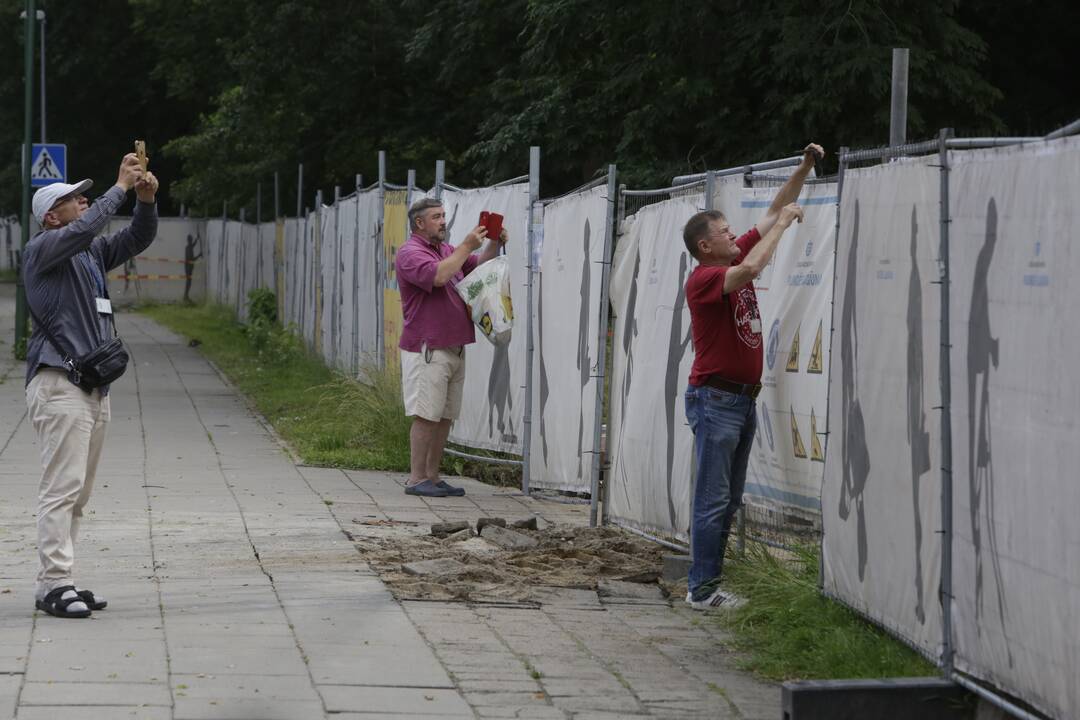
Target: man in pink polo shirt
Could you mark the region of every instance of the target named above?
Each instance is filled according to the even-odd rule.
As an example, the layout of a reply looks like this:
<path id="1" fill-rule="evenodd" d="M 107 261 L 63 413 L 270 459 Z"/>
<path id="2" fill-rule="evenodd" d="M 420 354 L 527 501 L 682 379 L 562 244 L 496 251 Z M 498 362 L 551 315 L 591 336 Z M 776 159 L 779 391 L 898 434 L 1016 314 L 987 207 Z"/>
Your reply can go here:
<path id="1" fill-rule="evenodd" d="M 447 230 L 445 211 L 440 201 L 427 198 L 414 202 L 408 213 L 411 236 L 397 253 L 395 262 L 401 299 L 404 324 L 399 344 L 405 412 L 413 418 L 410 435 L 410 476 L 405 489 L 406 494 L 437 497 L 465 495 L 464 489 L 450 485 L 439 478 L 439 468 L 452 421 L 459 415 L 465 374 L 464 346 L 475 341 L 474 329 L 464 302 L 454 289 L 457 283 L 480 264 L 494 258 L 508 237 L 504 228 L 499 238 L 489 241 L 480 255 L 471 254 L 485 243 L 486 229 L 482 226 L 475 227 L 456 248 L 446 242 Z"/>

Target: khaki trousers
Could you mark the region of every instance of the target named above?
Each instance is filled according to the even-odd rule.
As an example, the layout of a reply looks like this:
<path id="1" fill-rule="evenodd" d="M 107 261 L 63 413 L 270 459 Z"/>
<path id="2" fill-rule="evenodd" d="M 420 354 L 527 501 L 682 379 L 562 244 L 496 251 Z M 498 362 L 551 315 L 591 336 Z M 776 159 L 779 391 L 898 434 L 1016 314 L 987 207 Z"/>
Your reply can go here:
<path id="1" fill-rule="evenodd" d="M 110 418 L 110 400 L 98 390 L 88 394 L 70 382 L 63 371 L 46 368 L 39 371 L 26 388 L 29 417 L 40 443 L 43 472 L 40 484 L 37 513 L 37 523 L 40 569 L 37 578 L 37 595 L 39 599 L 56 587 L 71 584 L 75 540 L 84 509 L 90 497 Z"/>

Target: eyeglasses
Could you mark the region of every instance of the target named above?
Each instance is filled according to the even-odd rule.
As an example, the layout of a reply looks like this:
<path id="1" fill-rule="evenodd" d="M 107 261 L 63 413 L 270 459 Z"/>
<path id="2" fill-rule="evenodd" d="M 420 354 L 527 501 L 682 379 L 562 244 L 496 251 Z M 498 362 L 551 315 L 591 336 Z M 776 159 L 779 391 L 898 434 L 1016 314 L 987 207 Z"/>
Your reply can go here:
<path id="1" fill-rule="evenodd" d="M 80 194 L 66 196 L 60 199 L 50 208 L 49 212 L 52 212 L 65 203 L 72 200 L 78 201 L 81 200 L 87 200 L 84 194 Z"/>

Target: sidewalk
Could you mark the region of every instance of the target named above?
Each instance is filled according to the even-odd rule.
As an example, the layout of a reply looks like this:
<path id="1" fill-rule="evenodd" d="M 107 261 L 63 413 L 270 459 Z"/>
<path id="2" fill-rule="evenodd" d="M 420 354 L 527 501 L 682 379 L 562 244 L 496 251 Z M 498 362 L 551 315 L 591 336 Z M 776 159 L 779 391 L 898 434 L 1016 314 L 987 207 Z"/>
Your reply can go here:
<path id="1" fill-rule="evenodd" d="M 145 318 L 124 313 L 119 326 L 134 360 L 112 395 L 112 423 L 99 478 L 77 550 L 77 582 L 106 596 L 110 607 L 87 620 L 60 620 L 32 610 L 36 553 L 33 508 L 39 474 L 37 443 L 25 417 L 22 365 L 10 360 L 11 286 L 0 285 L 0 379 L 0 549 L 0 718 L 147 719 L 245 718 L 266 720 L 469 717 L 489 718 L 780 718 L 779 689 L 733 670 L 714 627 L 680 604 L 544 605 L 538 608 L 442 602 L 398 602 L 359 556 L 348 533 L 358 515 L 424 523 L 492 515 L 540 517 L 542 523 L 588 523 L 584 507 L 533 500 L 466 479 L 467 497 L 429 501 L 402 494 L 403 475 L 298 467 L 246 404 L 196 350 Z"/>

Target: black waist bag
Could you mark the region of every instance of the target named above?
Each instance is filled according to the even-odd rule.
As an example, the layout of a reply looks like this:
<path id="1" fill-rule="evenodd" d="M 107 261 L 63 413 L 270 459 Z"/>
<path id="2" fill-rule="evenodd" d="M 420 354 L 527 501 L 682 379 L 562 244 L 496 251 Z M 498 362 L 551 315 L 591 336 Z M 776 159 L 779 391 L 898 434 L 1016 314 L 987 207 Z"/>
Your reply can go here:
<path id="1" fill-rule="evenodd" d="M 120 338 L 116 336 L 102 345 L 79 357 L 74 357 L 53 335 L 31 310 L 35 322 L 53 345 L 64 358 L 64 364 L 68 372 L 68 380 L 88 393 L 97 388 L 110 384 L 124 374 L 129 360 L 129 355 Z M 115 333 L 115 318 L 113 324 Z"/>
<path id="2" fill-rule="evenodd" d="M 110 384 L 123 375 L 129 360 L 129 356 L 120 338 L 116 337 L 79 358 L 67 358 L 69 379 L 86 392 Z"/>

